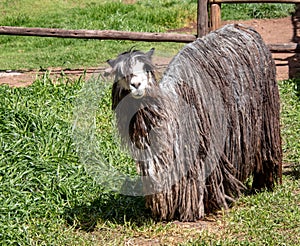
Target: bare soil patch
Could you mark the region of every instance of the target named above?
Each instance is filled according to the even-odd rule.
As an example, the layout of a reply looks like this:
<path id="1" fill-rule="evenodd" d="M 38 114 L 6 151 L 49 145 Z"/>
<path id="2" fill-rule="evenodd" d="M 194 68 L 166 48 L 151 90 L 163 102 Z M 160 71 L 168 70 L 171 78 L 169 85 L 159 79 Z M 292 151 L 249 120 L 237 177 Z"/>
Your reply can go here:
<path id="1" fill-rule="evenodd" d="M 294 28 L 291 16 L 286 18 L 274 19 L 263 19 L 255 20 L 243 21 L 243 24 L 254 27 L 256 31 L 258 31 L 262 37 L 264 41 L 268 44 L 272 44 L 285 43 L 293 42 L 294 36 Z M 289 53 L 280 53 L 274 54 L 273 52 L 273 58 L 275 59 L 277 74 L 277 79 L 280 80 L 289 79 L 287 78 L 292 77 L 290 69 L 291 63 L 290 65 L 292 59 L 295 54 Z M 232 23 L 240 23 L 237 21 L 233 21 Z M 230 22 L 225 22 L 222 24 L 227 24 Z"/>
<path id="2" fill-rule="evenodd" d="M 293 42 L 296 33 L 292 17 L 285 17 L 287 18 L 271 19 L 259 19 L 243 21 L 225 21 L 221 24 L 224 25 L 231 23 L 239 23 L 254 27 L 259 32 L 266 43 L 269 44 L 286 43 Z M 44 73 L 44 71 L 20 71 L 17 73 L 9 71 L 0 71 L 0 84 L 7 84 L 11 86 L 26 86 L 30 84 L 35 80 L 37 76 Z M 287 79 L 292 76 L 291 69 L 298 67 L 299 61 L 297 55 L 291 53 L 273 54 L 277 67 L 277 79 L 280 80 Z M 100 68 L 79 69 L 69 70 L 63 70 L 64 74 L 75 78 L 82 75 L 85 71 L 87 77 L 88 77 L 95 73 L 104 72 L 107 67 L 102 67 Z M 169 31 L 171 32 L 192 33 L 196 33 L 196 23 L 191 23 L 191 24 L 183 28 Z M 160 70 L 166 67 L 171 58 L 155 57 L 154 61 Z M 59 68 L 50 68 L 52 76 L 60 76 L 62 70 Z M 129 1 L 127 2 L 134 2 L 133 0 Z"/>
<path id="3" fill-rule="evenodd" d="M 293 17 L 285 17 L 287 18 L 269 19 L 257 19 L 242 21 L 223 21 L 222 26 L 229 24 L 237 23 L 242 24 L 253 27 L 257 32 L 259 32 L 263 39 L 267 44 L 271 44 L 288 43 L 293 42 L 298 39 L 297 35 L 297 31 L 294 23 L 293 22 Z M 283 80 L 293 76 L 297 71 L 289 71 L 297 67 L 298 67 L 299 61 L 298 57 L 291 53 L 280 53 L 276 54 L 273 54 L 273 58 L 275 59 L 277 71 L 277 80 Z M 170 30 L 171 32 L 175 31 L 185 33 L 196 33 L 196 23 L 191 23 L 190 25 L 176 30 Z"/>

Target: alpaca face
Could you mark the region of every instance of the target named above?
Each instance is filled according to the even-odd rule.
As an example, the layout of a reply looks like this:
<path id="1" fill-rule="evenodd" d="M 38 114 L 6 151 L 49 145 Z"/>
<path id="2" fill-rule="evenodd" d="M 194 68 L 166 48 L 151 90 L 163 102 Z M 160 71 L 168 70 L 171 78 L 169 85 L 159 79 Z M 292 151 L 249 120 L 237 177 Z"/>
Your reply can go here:
<path id="1" fill-rule="evenodd" d="M 115 60 L 109 60 L 107 61 L 112 68 L 112 72 L 115 76 L 114 83 L 117 83 L 118 87 L 121 89 L 129 91 L 132 97 L 138 99 L 142 98 L 145 94 L 147 89 L 155 82 L 154 74 L 153 73 L 154 67 L 152 63 L 151 58 L 154 52 L 154 49 L 152 49 L 146 53 L 139 51 L 131 51 L 120 54 Z"/>
<path id="2" fill-rule="evenodd" d="M 152 78 L 150 73 L 144 70 L 144 65 L 142 62 L 138 61 L 136 61 L 132 68 L 132 72 L 130 77 L 128 81 L 127 82 L 129 86 L 131 93 L 131 94 L 134 98 L 138 99 L 144 96 L 146 88 L 149 87 Z"/>

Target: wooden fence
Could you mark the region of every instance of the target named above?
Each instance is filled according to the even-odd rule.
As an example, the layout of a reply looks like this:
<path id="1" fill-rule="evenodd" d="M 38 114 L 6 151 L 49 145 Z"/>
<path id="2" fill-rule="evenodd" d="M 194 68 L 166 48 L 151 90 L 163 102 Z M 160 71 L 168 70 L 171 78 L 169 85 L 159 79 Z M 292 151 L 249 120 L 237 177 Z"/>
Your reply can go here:
<path id="1" fill-rule="evenodd" d="M 300 0 L 208 0 L 209 21 L 210 31 L 213 31 L 221 27 L 221 7 L 222 3 L 228 3 L 226 4 L 235 3 L 241 4 L 246 3 L 275 3 L 296 4 L 300 4 Z M 285 43 L 281 44 L 268 44 L 270 50 L 274 53 L 299 53 L 300 51 L 300 44 L 298 43 Z M 276 32 L 276 30 L 273 31 Z"/>
<path id="2" fill-rule="evenodd" d="M 49 37 L 65 38 L 88 39 L 96 39 L 105 40 L 109 39 L 116 40 L 124 40 L 141 41 L 164 42 L 191 42 L 196 39 L 196 35 L 183 34 L 171 33 L 158 33 L 136 32 L 119 31 L 111 30 L 71 30 L 52 28 L 30 28 L 20 27 L 4 26 L 0 26 L 0 35 L 2 35 L 32 36 Z"/>
<path id="3" fill-rule="evenodd" d="M 195 35 L 172 33 L 156 33 L 136 32 L 132 32 L 108 30 L 71 30 L 48 28 L 30 28 L 22 27 L 0 26 L 0 35 L 36 36 L 47 37 L 70 38 L 95 39 L 113 39 L 126 40 L 141 41 L 164 42 L 181 42 L 186 43 L 194 41 L 197 37 L 201 37 L 205 35 L 210 31 L 218 29 L 221 25 L 221 4 L 224 3 L 288 3 L 299 4 L 300 0 L 198 0 L 197 17 L 197 34 Z M 269 47 L 272 52 L 300 52 L 300 45 L 297 43 L 287 43 L 285 44 L 268 44 Z"/>
<path id="4" fill-rule="evenodd" d="M 209 0 L 208 6 L 209 4 L 210 20 L 210 30 L 212 31 L 218 29 L 221 25 L 221 4 L 224 3 L 280 3 L 299 4 L 300 2 L 300 0 Z"/>
<path id="5" fill-rule="evenodd" d="M 132 32 L 109 30 L 68 30 L 49 28 L 30 28 L 20 27 L 4 26 L 0 26 L 0 35 L 7 35 L 30 36 L 52 37 L 65 38 L 72 38 L 95 39 L 113 39 L 139 41 L 169 42 L 186 42 L 186 43 L 194 41 L 197 37 L 201 37 L 205 35 L 209 32 L 208 25 L 208 11 L 207 13 L 208 0 L 198 0 L 197 15 L 197 35 L 193 35 L 170 33 L 156 33 L 136 32 Z"/>

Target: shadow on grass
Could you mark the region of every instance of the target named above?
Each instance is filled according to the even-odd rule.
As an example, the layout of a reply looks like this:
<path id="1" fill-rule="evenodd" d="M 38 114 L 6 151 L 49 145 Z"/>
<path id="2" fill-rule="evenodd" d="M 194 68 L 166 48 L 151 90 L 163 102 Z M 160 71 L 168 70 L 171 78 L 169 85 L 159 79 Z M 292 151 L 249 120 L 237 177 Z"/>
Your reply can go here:
<path id="1" fill-rule="evenodd" d="M 295 79 L 293 80 L 294 88 L 294 89 L 299 100 L 300 100 L 300 78 Z M 300 63 L 300 58 L 299 60 L 299 65 Z"/>
<path id="2" fill-rule="evenodd" d="M 100 197 L 90 203 L 76 206 L 66 209 L 65 214 L 65 218 L 68 224 L 82 230 L 89 232 L 93 231 L 99 221 L 103 221 L 115 223 L 122 225 L 129 222 L 133 225 L 139 226 L 143 225 L 151 220 L 150 212 L 145 207 L 145 202 L 143 197 L 135 197 L 127 196 L 119 194 L 111 193 L 103 193 Z"/>
<path id="3" fill-rule="evenodd" d="M 283 170 L 283 175 L 291 177 L 293 179 L 300 179 L 300 165 L 298 164 L 291 164 L 289 165 L 284 165 Z"/>

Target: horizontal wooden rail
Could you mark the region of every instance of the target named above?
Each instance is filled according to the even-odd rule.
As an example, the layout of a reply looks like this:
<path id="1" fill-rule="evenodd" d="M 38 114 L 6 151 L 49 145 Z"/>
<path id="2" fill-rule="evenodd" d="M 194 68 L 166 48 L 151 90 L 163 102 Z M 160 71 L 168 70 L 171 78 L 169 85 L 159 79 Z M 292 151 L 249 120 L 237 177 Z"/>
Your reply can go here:
<path id="1" fill-rule="evenodd" d="M 300 43 L 284 43 L 282 44 L 269 44 L 268 47 L 269 48 L 271 52 L 276 53 L 293 53 L 300 52 Z"/>
<path id="2" fill-rule="evenodd" d="M 29 36 L 51 37 L 64 38 L 69 38 L 92 39 L 100 39 L 104 40 L 111 39 L 139 41 L 163 42 L 161 41 L 170 42 L 181 42 L 186 43 L 194 41 L 196 39 L 196 35 L 183 34 L 173 33 L 158 33 L 136 32 L 119 31 L 109 30 L 68 30 L 64 29 L 44 28 L 30 28 L 20 27 L 4 26 L 0 26 L 0 35 L 6 35 Z"/>
<path id="3" fill-rule="evenodd" d="M 98 39 L 120 39 L 127 40 L 161 42 L 165 41 L 172 42 L 181 42 L 185 43 L 192 42 L 196 39 L 195 35 L 184 34 L 170 33 L 152 33 L 130 32 L 107 30 L 102 31 L 92 30 L 67 30 L 63 29 L 41 28 L 26 28 L 22 27 L 0 26 L 0 35 L 34 36 L 47 37 L 69 38 Z M 282 44 L 268 44 L 270 51 L 276 53 L 285 53 L 283 52 L 291 53 L 300 51 L 300 44 L 296 43 L 286 43 Z"/>

